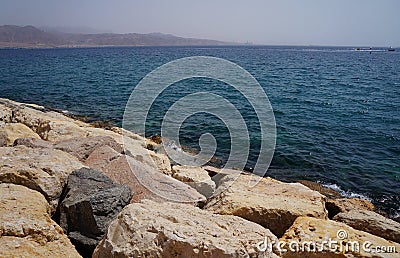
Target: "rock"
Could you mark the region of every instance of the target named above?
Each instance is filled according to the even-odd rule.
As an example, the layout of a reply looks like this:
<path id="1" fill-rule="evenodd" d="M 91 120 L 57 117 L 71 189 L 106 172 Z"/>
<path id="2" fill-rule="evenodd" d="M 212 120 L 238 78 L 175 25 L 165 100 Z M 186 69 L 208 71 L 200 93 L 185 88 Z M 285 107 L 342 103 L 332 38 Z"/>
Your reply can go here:
<path id="1" fill-rule="evenodd" d="M 6 147 L 0 148 L 0 155 L 1 159 L 0 168 L 0 182 L 7 183 L 11 183 L 25 186 L 29 188 L 37 191 L 43 194 L 52 207 L 53 212 L 57 206 L 58 201 L 67 178 L 70 173 L 75 170 L 83 167 L 83 164 L 79 162 L 76 158 L 67 153 L 58 150 L 48 149 L 34 149 L 23 146 L 17 146 L 15 147 Z"/>
<path id="2" fill-rule="evenodd" d="M 0 131 L 0 147 L 4 147 L 7 146 L 7 136 L 4 132 Z"/>
<path id="3" fill-rule="evenodd" d="M 202 168 L 208 172 L 211 177 L 211 178 L 215 183 L 217 187 L 221 185 L 221 179 L 225 177 L 226 176 L 230 175 L 234 177 L 236 176 L 236 177 L 240 174 L 250 174 L 239 170 L 229 169 L 224 168 L 222 169 L 210 166 L 203 166 Z"/>
<path id="4" fill-rule="evenodd" d="M 223 216 L 210 213 L 195 207 L 174 203 L 158 203 L 147 200 L 142 202 L 128 205 L 110 225 L 104 239 L 99 243 L 92 257 L 220 257 L 265 257 L 263 253 L 258 252 L 256 244 L 266 237 L 272 241 L 277 241 L 276 237 L 268 230 L 259 225 L 234 216 Z M 273 257 L 277 257 L 274 253 L 268 253 Z"/>
<path id="5" fill-rule="evenodd" d="M 106 145 L 110 147 L 121 154 L 124 151 L 121 145 L 117 143 L 114 139 L 108 136 L 94 136 L 88 137 L 83 138 L 77 137 L 72 138 L 59 142 L 54 145 L 54 148 L 67 152 L 76 157 L 81 161 L 85 161 L 90 154 L 96 149 L 102 146 Z"/>
<path id="6" fill-rule="evenodd" d="M 56 123 L 55 127 L 57 127 L 64 122 L 73 125 L 73 124 L 79 127 L 85 127 L 89 125 L 80 121 L 67 117 L 60 113 L 46 110 L 46 108 L 36 105 L 28 104 L 24 104 L 9 100 L 4 99 L 0 99 L 0 106 L 5 107 L 11 109 L 11 113 L 10 122 L 19 123 L 24 124 L 30 128 L 40 136 L 45 139 L 46 139 L 48 133 L 52 126 L 49 122 Z"/>
<path id="7" fill-rule="evenodd" d="M 22 138 L 29 137 L 33 138 L 40 139 L 39 135 L 38 135 L 25 125 L 20 123 L 8 123 L 1 126 L 0 127 L 0 137 L 6 138 L 5 139 L 6 144 L 2 146 L 12 146 L 14 142 L 17 138 Z"/>
<path id="8" fill-rule="evenodd" d="M 112 137 L 115 141 L 123 146 L 126 154 L 143 163 L 151 167 L 158 169 L 165 174 L 171 174 L 171 166 L 169 158 L 165 155 L 157 153 L 153 151 L 146 149 L 146 142 L 144 138 L 140 137 L 134 137 L 132 133 L 127 132 L 124 136 L 118 133 L 111 131 L 98 128 L 87 128 L 86 130 L 89 135 L 96 136 L 108 136 Z M 115 132 L 119 130 L 114 129 Z M 125 130 L 121 131 L 125 133 Z"/>
<path id="9" fill-rule="evenodd" d="M 317 191 L 319 192 L 328 198 L 334 199 L 336 198 L 340 198 L 342 197 L 340 193 L 334 190 L 324 186 L 321 184 L 316 182 L 305 180 L 299 180 L 298 182 L 302 184 L 315 191 Z"/>
<path id="10" fill-rule="evenodd" d="M 109 147 L 105 146 L 95 150 L 88 158 L 85 163 L 88 166 L 98 169 L 113 180 L 121 184 L 129 186 L 134 193 L 134 196 L 131 202 L 138 202 L 144 199 L 148 199 L 160 201 L 164 201 L 167 199 L 179 202 L 194 203 L 203 202 L 207 199 L 189 186 L 154 169 L 128 156 L 119 154 Z"/>
<path id="11" fill-rule="evenodd" d="M 54 148 L 54 144 L 51 142 L 40 139 L 32 138 L 19 138 L 14 141 L 14 146 L 23 145 L 30 148 Z"/>
<path id="12" fill-rule="evenodd" d="M 195 189 L 200 193 L 206 197 L 210 197 L 214 193 L 215 189 L 215 182 L 211 180 L 211 177 L 209 176 L 207 171 L 199 167 L 179 166 L 173 166 L 172 171 L 172 177 L 187 184 Z"/>
<path id="13" fill-rule="evenodd" d="M 39 134 L 40 135 L 42 139 L 54 142 L 65 140 L 70 138 L 77 137 L 83 138 L 87 136 L 88 134 L 84 127 L 81 127 L 76 124 L 72 122 L 64 121 L 51 121 L 46 124 L 46 126 L 45 130 L 40 131 Z"/>
<path id="14" fill-rule="evenodd" d="M 0 99 L 0 121 L 3 121 L 5 123 L 10 123 L 11 121 L 12 116 L 12 112 L 11 108 L 3 104 L 3 100 L 5 99 Z"/>
<path id="15" fill-rule="evenodd" d="M 38 192 L 19 185 L 2 183 L 0 186 L 0 194 L 1 198 L 0 205 L 0 257 L 67 257 L 80 257 L 76 250 L 62 230 L 50 217 L 48 213 L 50 209 L 49 205 L 44 197 Z"/>
<path id="16" fill-rule="evenodd" d="M 327 214 L 324 204 L 324 196 L 317 192 L 313 191 L 301 184 L 297 183 L 285 183 L 269 178 L 263 178 L 253 187 L 248 186 L 253 176 L 248 175 L 240 175 L 239 177 L 235 176 L 226 176 L 221 180 L 221 184 L 214 195 L 206 204 L 205 209 L 217 213 L 235 215 L 257 223 L 269 229 L 277 236 L 282 236 L 286 230 L 290 227 L 296 218 L 300 216 L 306 216 L 327 219 Z"/>
<path id="17" fill-rule="evenodd" d="M 400 245 L 395 243 L 362 231 L 356 230 L 343 223 L 329 220 L 324 220 L 308 217 L 298 217 L 290 228 L 280 240 L 284 244 L 281 244 L 281 250 L 285 249 L 288 251 L 282 253 L 282 257 L 298 258 L 311 257 L 359 257 L 398 257 L 398 253 L 374 253 L 373 248 L 378 246 L 385 247 L 394 247 L 397 251 L 400 250 Z M 302 247 L 305 246 L 304 251 L 295 250 Z M 317 244 L 314 252 L 314 247 L 313 243 Z M 359 249 L 356 248 L 359 243 Z"/>
<path id="18" fill-rule="evenodd" d="M 86 168 L 82 168 L 73 172 L 69 175 L 65 191 L 64 191 L 60 205 L 60 224 L 66 231 L 79 252 L 86 257 L 92 255 L 94 249 L 103 236 L 109 224 L 120 211 L 129 203 L 132 196 L 132 192 L 127 186 L 123 186 L 116 183 L 96 170 Z"/>
<path id="19" fill-rule="evenodd" d="M 328 211 L 329 218 L 332 219 L 336 214 L 356 209 L 361 210 L 367 210 L 372 211 L 375 209 L 374 205 L 370 202 L 369 201 L 357 198 L 339 198 L 337 199 L 328 199 L 326 202 L 326 207 Z"/>
<path id="20" fill-rule="evenodd" d="M 108 136 L 90 136 L 88 137 L 74 137 L 54 143 L 47 141 L 39 139 L 27 138 L 20 138 L 15 141 L 14 145 L 23 145 L 32 148 L 48 148 L 57 149 L 68 153 L 76 157 L 81 161 L 85 161 L 90 154 L 96 149 L 100 147 L 105 145 L 109 146 L 121 154 L 124 151 L 121 145 L 117 143 L 114 139 Z"/>
<path id="21" fill-rule="evenodd" d="M 147 140 L 146 138 L 132 132 L 122 128 L 118 127 L 113 127 L 109 130 L 118 134 L 126 136 L 133 139 L 134 140 L 142 141 L 146 141 Z"/>
<path id="22" fill-rule="evenodd" d="M 350 210 L 350 211 L 337 214 L 333 219 L 344 223 L 356 229 L 364 231 L 380 237 L 400 243 L 400 223 L 394 221 L 372 211 L 364 210 Z"/>
<path id="23" fill-rule="evenodd" d="M 106 145 L 97 148 L 89 155 L 84 164 L 89 167 L 99 171 L 103 171 L 111 162 L 112 161 L 122 156 L 121 153 L 118 152 L 110 147 Z"/>
<path id="24" fill-rule="evenodd" d="M 52 257 L 58 257 L 79 258 L 81 257 L 67 237 L 62 238 L 57 241 L 47 242 L 44 246 L 38 243 L 25 238 L 21 238 L 4 236 L 5 237 L 0 237 L 0 257 L 33 257 L 37 258 L 41 257 L 45 258 Z"/>

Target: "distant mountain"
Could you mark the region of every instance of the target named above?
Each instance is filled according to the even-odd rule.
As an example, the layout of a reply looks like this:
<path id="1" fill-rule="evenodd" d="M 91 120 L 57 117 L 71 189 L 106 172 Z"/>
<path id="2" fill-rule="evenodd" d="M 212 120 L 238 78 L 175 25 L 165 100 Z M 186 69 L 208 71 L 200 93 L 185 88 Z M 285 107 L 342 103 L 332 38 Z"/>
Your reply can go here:
<path id="1" fill-rule="evenodd" d="M 42 48 L 71 47 L 115 46 L 182 46 L 205 45 L 233 45 L 231 43 L 213 40 L 189 38 L 178 37 L 170 34 L 154 33 L 146 34 L 130 33 L 126 34 L 104 33 L 94 34 L 68 33 L 57 31 L 44 31 L 32 26 L 26 26 L 4 25 L 0 27 L 0 48 Z"/>

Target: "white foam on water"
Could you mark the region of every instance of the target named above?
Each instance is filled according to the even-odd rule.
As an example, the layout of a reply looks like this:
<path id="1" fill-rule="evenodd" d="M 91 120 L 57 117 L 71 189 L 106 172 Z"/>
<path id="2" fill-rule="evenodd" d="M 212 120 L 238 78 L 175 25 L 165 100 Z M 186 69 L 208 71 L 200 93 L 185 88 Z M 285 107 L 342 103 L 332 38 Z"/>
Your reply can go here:
<path id="1" fill-rule="evenodd" d="M 356 193 L 349 191 L 345 191 L 342 189 L 336 184 L 321 184 L 324 186 L 331 189 L 336 191 L 340 193 L 343 196 L 349 198 L 357 198 L 369 201 L 371 201 L 373 200 L 365 195 Z"/>

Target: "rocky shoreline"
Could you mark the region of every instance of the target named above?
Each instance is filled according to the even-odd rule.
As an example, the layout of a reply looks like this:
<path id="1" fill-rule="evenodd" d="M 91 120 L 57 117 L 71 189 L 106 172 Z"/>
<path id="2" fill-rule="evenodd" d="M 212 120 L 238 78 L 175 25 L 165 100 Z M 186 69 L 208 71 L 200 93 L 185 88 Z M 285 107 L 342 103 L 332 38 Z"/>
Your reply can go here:
<path id="1" fill-rule="evenodd" d="M 37 105 L 20 103 L 0 98 L 0 247 L 0 257 L 345 257 L 398 257 L 400 250 L 400 223 L 383 216 L 376 212 L 372 202 L 355 198 L 346 198 L 313 182 L 287 183 L 266 177 L 253 187 L 249 186 L 251 175 L 243 171 L 223 170 L 212 167 L 189 167 L 172 164 L 158 143 L 117 127 L 99 128 Z M 140 182 L 152 184 L 156 191 L 151 191 Z M 337 243 L 334 247 L 329 245 L 332 241 Z"/>

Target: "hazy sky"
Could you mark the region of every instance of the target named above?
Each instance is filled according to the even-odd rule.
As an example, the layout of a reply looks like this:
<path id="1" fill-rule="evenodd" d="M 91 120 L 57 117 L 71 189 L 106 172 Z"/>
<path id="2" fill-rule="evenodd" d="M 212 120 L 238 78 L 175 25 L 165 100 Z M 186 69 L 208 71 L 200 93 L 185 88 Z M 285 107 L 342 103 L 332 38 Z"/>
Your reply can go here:
<path id="1" fill-rule="evenodd" d="M 102 31 L 122 33 L 129 32 L 147 33 L 154 32 L 170 33 L 178 36 L 206 38 L 237 42 L 252 42 L 258 44 L 281 44 L 326 45 L 400 46 L 400 0 L 246 0 L 116 0 L 112 1 L 100 0 L 71 0 L 67 1 L 45 0 L 0 0 L 0 24 L 7 24 L 62 27 L 87 27 Z"/>

